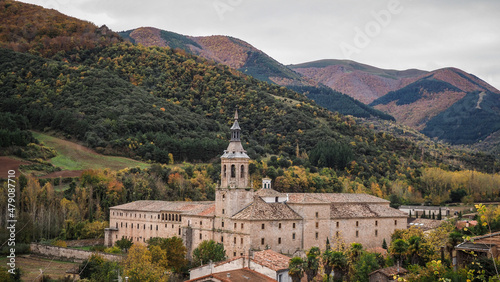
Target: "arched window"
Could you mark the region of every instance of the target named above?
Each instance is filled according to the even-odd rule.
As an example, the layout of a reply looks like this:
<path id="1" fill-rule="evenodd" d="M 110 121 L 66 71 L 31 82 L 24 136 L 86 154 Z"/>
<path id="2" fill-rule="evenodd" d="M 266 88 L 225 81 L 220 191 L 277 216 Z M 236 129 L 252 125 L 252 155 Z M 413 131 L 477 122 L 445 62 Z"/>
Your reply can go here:
<path id="1" fill-rule="evenodd" d="M 231 178 L 235 178 L 236 176 L 236 168 L 234 164 L 232 165 L 231 166 Z"/>
<path id="2" fill-rule="evenodd" d="M 226 177 L 227 177 L 227 170 L 226 165 L 224 165 L 223 170 L 223 176 Z"/>
<path id="3" fill-rule="evenodd" d="M 240 176 L 240 178 L 244 178 L 245 176 L 245 170 L 244 165 L 241 165 Z"/>

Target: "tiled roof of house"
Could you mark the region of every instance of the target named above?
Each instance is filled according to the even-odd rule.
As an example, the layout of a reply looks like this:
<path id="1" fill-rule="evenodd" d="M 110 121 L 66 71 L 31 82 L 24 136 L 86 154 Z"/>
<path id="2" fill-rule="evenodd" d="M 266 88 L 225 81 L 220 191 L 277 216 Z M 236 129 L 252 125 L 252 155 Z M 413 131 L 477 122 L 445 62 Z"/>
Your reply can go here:
<path id="1" fill-rule="evenodd" d="M 195 215 L 212 216 L 215 210 L 215 202 L 211 201 L 186 202 L 182 201 L 175 202 L 173 201 L 165 201 L 145 200 L 140 201 L 136 201 L 112 207 L 109 209 L 126 210 L 134 211 L 155 212 L 170 211 L 175 212 L 179 212 L 183 214 L 191 215 Z"/>
<path id="2" fill-rule="evenodd" d="M 339 193 L 288 193 L 289 198 L 288 203 L 345 203 L 389 203 L 389 201 L 370 195 L 366 194 Z"/>
<path id="3" fill-rule="evenodd" d="M 413 226 L 421 229 L 425 231 L 437 228 L 438 227 L 446 221 L 421 218 L 416 218 L 418 219 L 413 219 L 408 225 L 408 227 L 412 227 Z"/>
<path id="4" fill-rule="evenodd" d="M 268 188 L 266 189 L 260 189 L 254 193 L 257 195 L 261 197 L 282 197 L 286 195 L 284 194 L 279 192 L 273 189 Z"/>
<path id="5" fill-rule="evenodd" d="M 256 220 L 271 220 L 296 219 L 298 220 L 303 218 L 298 214 L 285 203 L 267 203 L 258 196 L 255 196 L 253 202 L 249 205 L 237 213 L 231 218 L 235 219 Z"/>
<path id="6" fill-rule="evenodd" d="M 289 264 L 290 259 L 289 257 L 269 249 L 269 250 L 260 251 L 258 252 L 254 252 L 253 256 L 253 260 L 254 262 L 273 270 L 276 271 L 287 269 Z"/>
<path id="7" fill-rule="evenodd" d="M 358 203 L 338 204 L 334 203 L 330 205 L 330 214 L 331 218 L 351 218 L 382 217 L 407 217 L 406 213 L 400 211 L 396 209 L 390 208 L 389 206 L 377 204 L 356 204 Z"/>
<path id="8" fill-rule="evenodd" d="M 369 274 L 369 276 L 370 276 L 378 272 L 383 274 L 383 275 L 392 279 L 393 276 L 398 275 L 409 273 L 407 272 L 409 271 L 404 268 L 399 266 L 390 266 L 392 267 L 383 268 L 375 271 Z"/>
<path id="9" fill-rule="evenodd" d="M 229 282 L 239 282 L 258 281 L 267 282 L 276 281 L 276 280 L 252 270 L 245 268 L 240 269 L 222 272 L 210 274 L 187 281 L 187 282 L 204 281 L 211 281 L 213 280 L 207 280 L 211 278 L 218 279 L 214 281 Z"/>

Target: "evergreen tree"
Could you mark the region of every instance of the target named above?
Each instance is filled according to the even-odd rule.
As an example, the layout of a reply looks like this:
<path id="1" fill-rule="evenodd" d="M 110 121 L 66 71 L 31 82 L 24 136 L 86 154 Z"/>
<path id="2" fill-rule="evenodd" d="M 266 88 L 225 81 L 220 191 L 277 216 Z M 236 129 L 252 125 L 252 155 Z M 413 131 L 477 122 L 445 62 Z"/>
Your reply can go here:
<path id="1" fill-rule="evenodd" d="M 384 237 L 382 244 L 382 248 L 386 250 L 388 249 L 387 243 Z"/>

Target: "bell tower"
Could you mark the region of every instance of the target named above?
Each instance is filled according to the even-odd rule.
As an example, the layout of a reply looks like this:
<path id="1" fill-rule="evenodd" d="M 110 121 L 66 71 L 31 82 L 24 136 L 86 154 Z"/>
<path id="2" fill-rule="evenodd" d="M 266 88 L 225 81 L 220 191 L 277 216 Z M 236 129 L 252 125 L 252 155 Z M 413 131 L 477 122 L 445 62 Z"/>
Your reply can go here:
<path id="1" fill-rule="evenodd" d="M 233 125 L 231 128 L 231 138 L 228 146 L 221 158 L 221 182 L 220 187 L 221 189 L 228 188 L 249 188 L 249 161 L 250 159 L 243 147 L 241 143 L 241 129 L 238 122 L 238 113 L 236 110 Z"/>
<path id="2" fill-rule="evenodd" d="M 214 235 L 215 242 L 222 242 L 225 246 L 228 251 L 230 246 L 225 244 L 233 242 L 235 234 L 234 225 L 232 221 L 232 216 L 247 206 L 253 201 L 254 193 L 250 186 L 250 182 L 249 163 L 250 159 L 243 147 L 241 143 L 241 129 L 238 122 L 238 113 L 236 110 L 234 118 L 234 122 L 231 128 L 231 138 L 228 146 L 221 157 L 221 176 L 220 186 L 216 188 L 215 207 L 215 218 L 214 227 L 217 231 Z"/>

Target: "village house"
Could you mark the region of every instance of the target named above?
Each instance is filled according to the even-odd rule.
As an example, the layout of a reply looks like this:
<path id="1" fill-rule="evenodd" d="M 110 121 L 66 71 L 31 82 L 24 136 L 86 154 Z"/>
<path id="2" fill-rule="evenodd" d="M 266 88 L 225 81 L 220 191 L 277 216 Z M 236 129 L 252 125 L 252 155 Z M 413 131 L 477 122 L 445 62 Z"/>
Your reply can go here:
<path id="1" fill-rule="evenodd" d="M 380 247 L 384 239 L 390 245 L 391 234 L 397 229 L 407 229 L 407 214 L 389 206 L 389 201 L 368 194 L 326 193 L 281 193 L 272 189 L 271 180 L 265 177 L 262 181 L 262 188 L 256 191 L 250 188 L 249 158 L 241 143 L 240 128 L 236 112 L 234 124 L 231 128 L 231 141 L 221 157 L 221 182 L 216 190 L 215 201 L 195 202 L 149 201 L 137 201 L 110 208 L 110 227 L 105 230 L 105 244 L 109 246 L 122 238 L 129 238 L 135 243 L 144 243 L 152 237 L 168 237 L 177 236 L 183 239 L 188 251 L 188 259 L 193 251 L 203 240 L 213 240 L 224 245 L 227 256 L 231 258 L 248 254 L 249 250 L 263 250 L 270 249 L 283 254 L 294 255 L 315 246 L 324 248 L 327 237 L 348 244 L 357 242 L 368 248 Z"/>
<path id="2" fill-rule="evenodd" d="M 288 268 L 290 259 L 291 258 L 271 250 L 265 250 L 252 253 L 250 256 L 245 255 L 236 257 L 222 262 L 214 263 L 210 262 L 210 263 L 190 270 L 190 281 L 195 281 L 200 278 L 206 277 L 212 274 L 233 271 L 245 268 L 259 273 L 279 282 L 291 282 L 292 280 L 288 273 Z"/>

